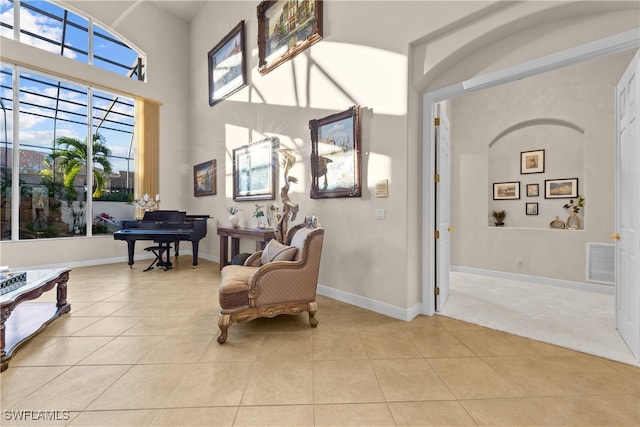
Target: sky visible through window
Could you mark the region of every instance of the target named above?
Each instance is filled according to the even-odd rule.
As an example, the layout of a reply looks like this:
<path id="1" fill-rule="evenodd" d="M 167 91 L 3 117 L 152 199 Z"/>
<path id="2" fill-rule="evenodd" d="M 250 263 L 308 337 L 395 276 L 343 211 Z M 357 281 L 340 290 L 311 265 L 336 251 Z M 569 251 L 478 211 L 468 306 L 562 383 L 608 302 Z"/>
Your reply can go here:
<path id="1" fill-rule="evenodd" d="M 87 113 L 88 91 L 86 86 L 58 80 L 53 77 L 27 71 L 20 71 L 20 144 L 25 149 L 45 150 L 51 148 L 53 140 L 62 136 L 74 137 L 82 141 L 87 139 Z M 24 1 L 20 2 L 20 42 L 84 63 L 89 63 L 89 20 L 46 1 Z M 133 171 L 133 162 L 126 159 L 133 157 L 133 145 L 134 103 L 132 99 L 93 89 L 92 104 L 92 133 L 99 133 L 104 136 L 113 156 L 112 160 L 113 172 Z M 93 66 L 138 79 L 135 68 L 139 54 L 128 47 L 108 31 L 94 24 L 93 29 Z M 4 37 L 14 39 L 13 20 L 15 4 L 9 0 L 0 0 L 0 34 Z M 11 74 L 4 63 L 1 77 L 2 93 L 4 108 L 11 109 Z M 12 132 L 9 114 L 8 135 Z"/>

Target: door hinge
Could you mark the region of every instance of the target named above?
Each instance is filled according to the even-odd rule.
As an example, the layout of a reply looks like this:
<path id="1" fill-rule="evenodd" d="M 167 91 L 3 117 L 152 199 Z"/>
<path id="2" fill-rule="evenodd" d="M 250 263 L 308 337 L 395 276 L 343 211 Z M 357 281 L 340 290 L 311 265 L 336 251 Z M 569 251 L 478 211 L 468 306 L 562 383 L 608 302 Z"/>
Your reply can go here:
<path id="1" fill-rule="evenodd" d="M 440 181 L 440 175 L 436 173 L 434 176 L 434 181 L 435 183 L 439 183 Z"/>
<path id="2" fill-rule="evenodd" d="M 435 287 L 434 292 L 436 296 L 439 296 L 440 294 L 440 289 L 439 287 Z"/>
<path id="3" fill-rule="evenodd" d="M 435 239 L 439 239 L 440 235 L 439 231 L 437 230 L 435 230 L 434 233 L 434 237 Z"/>
<path id="4" fill-rule="evenodd" d="M 440 124 L 440 119 L 441 118 L 437 117 L 435 118 L 434 119 L 434 126 L 439 126 Z"/>

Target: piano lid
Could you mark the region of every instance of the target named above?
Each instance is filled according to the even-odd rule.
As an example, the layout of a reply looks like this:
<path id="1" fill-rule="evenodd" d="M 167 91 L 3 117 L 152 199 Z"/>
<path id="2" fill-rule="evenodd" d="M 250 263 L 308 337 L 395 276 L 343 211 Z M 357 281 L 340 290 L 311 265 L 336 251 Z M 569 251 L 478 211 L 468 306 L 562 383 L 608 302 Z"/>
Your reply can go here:
<path id="1" fill-rule="evenodd" d="M 155 211 L 146 211 L 143 217 L 142 221 L 167 222 L 186 222 L 186 212 L 182 211 L 174 210 L 157 210 Z"/>

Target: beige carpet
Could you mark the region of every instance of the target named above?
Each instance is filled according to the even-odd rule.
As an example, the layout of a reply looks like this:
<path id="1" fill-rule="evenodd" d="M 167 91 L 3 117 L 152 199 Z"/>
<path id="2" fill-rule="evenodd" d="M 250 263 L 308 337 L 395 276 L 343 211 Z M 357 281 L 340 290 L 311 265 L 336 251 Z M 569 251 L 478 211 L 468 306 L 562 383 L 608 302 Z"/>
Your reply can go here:
<path id="1" fill-rule="evenodd" d="M 440 314 L 503 331 L 637 366 L 638 362 L 615 329 L 615 295 L 552 286 L 527 283 L 460 272 L 451 272 L 451 292 L 448 300 Z"/>

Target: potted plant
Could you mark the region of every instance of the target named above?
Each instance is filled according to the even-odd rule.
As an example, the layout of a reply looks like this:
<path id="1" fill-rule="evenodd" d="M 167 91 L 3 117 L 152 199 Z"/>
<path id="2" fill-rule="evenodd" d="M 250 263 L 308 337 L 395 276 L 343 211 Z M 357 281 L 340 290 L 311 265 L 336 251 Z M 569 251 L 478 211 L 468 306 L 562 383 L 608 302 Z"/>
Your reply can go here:
<path id="1" fill-rule="evenodd" d="M 256 203 L 254 212 L 253 212 L 252 216 L 256 218 L 257 222 L 257 228 L 260 229 L 264 228 L 264 225 L 262 221 L 265 214 L 264 215 L 263 208 L 265 207 L 257 204 Z"/>
<path id="2" fill-rule="evenodd" d="M 504 220 L 506 216 L 506 211 L 502 210 L 499 211 L 493 210 L 492 215 L 495 221 L 495 226 L 503 226 L 504 224 Z"/>
<path id="3" fill-rule="evenodd" d="M 563 208 L 569 211 L 569 216 L 566 221 L 567 229 L 574 230 L 580 229 L 580 220 L 577 214 L 578 214 L 585 204 L 585 198 L 579 194 L 577 200 L 571 199 L 568 203 L 563 206 Z"/>
<path id="4" fill-rule="evenodd" d="M 227 212 L 228 211 L 229 215 L 229 219 L 230 225 L 234 228 L 238 228 L 239 222 L 239 214 L 238 216 L 239 209 L 235 206 L 229 206 L 231 207 L 226 207 Z"/>

